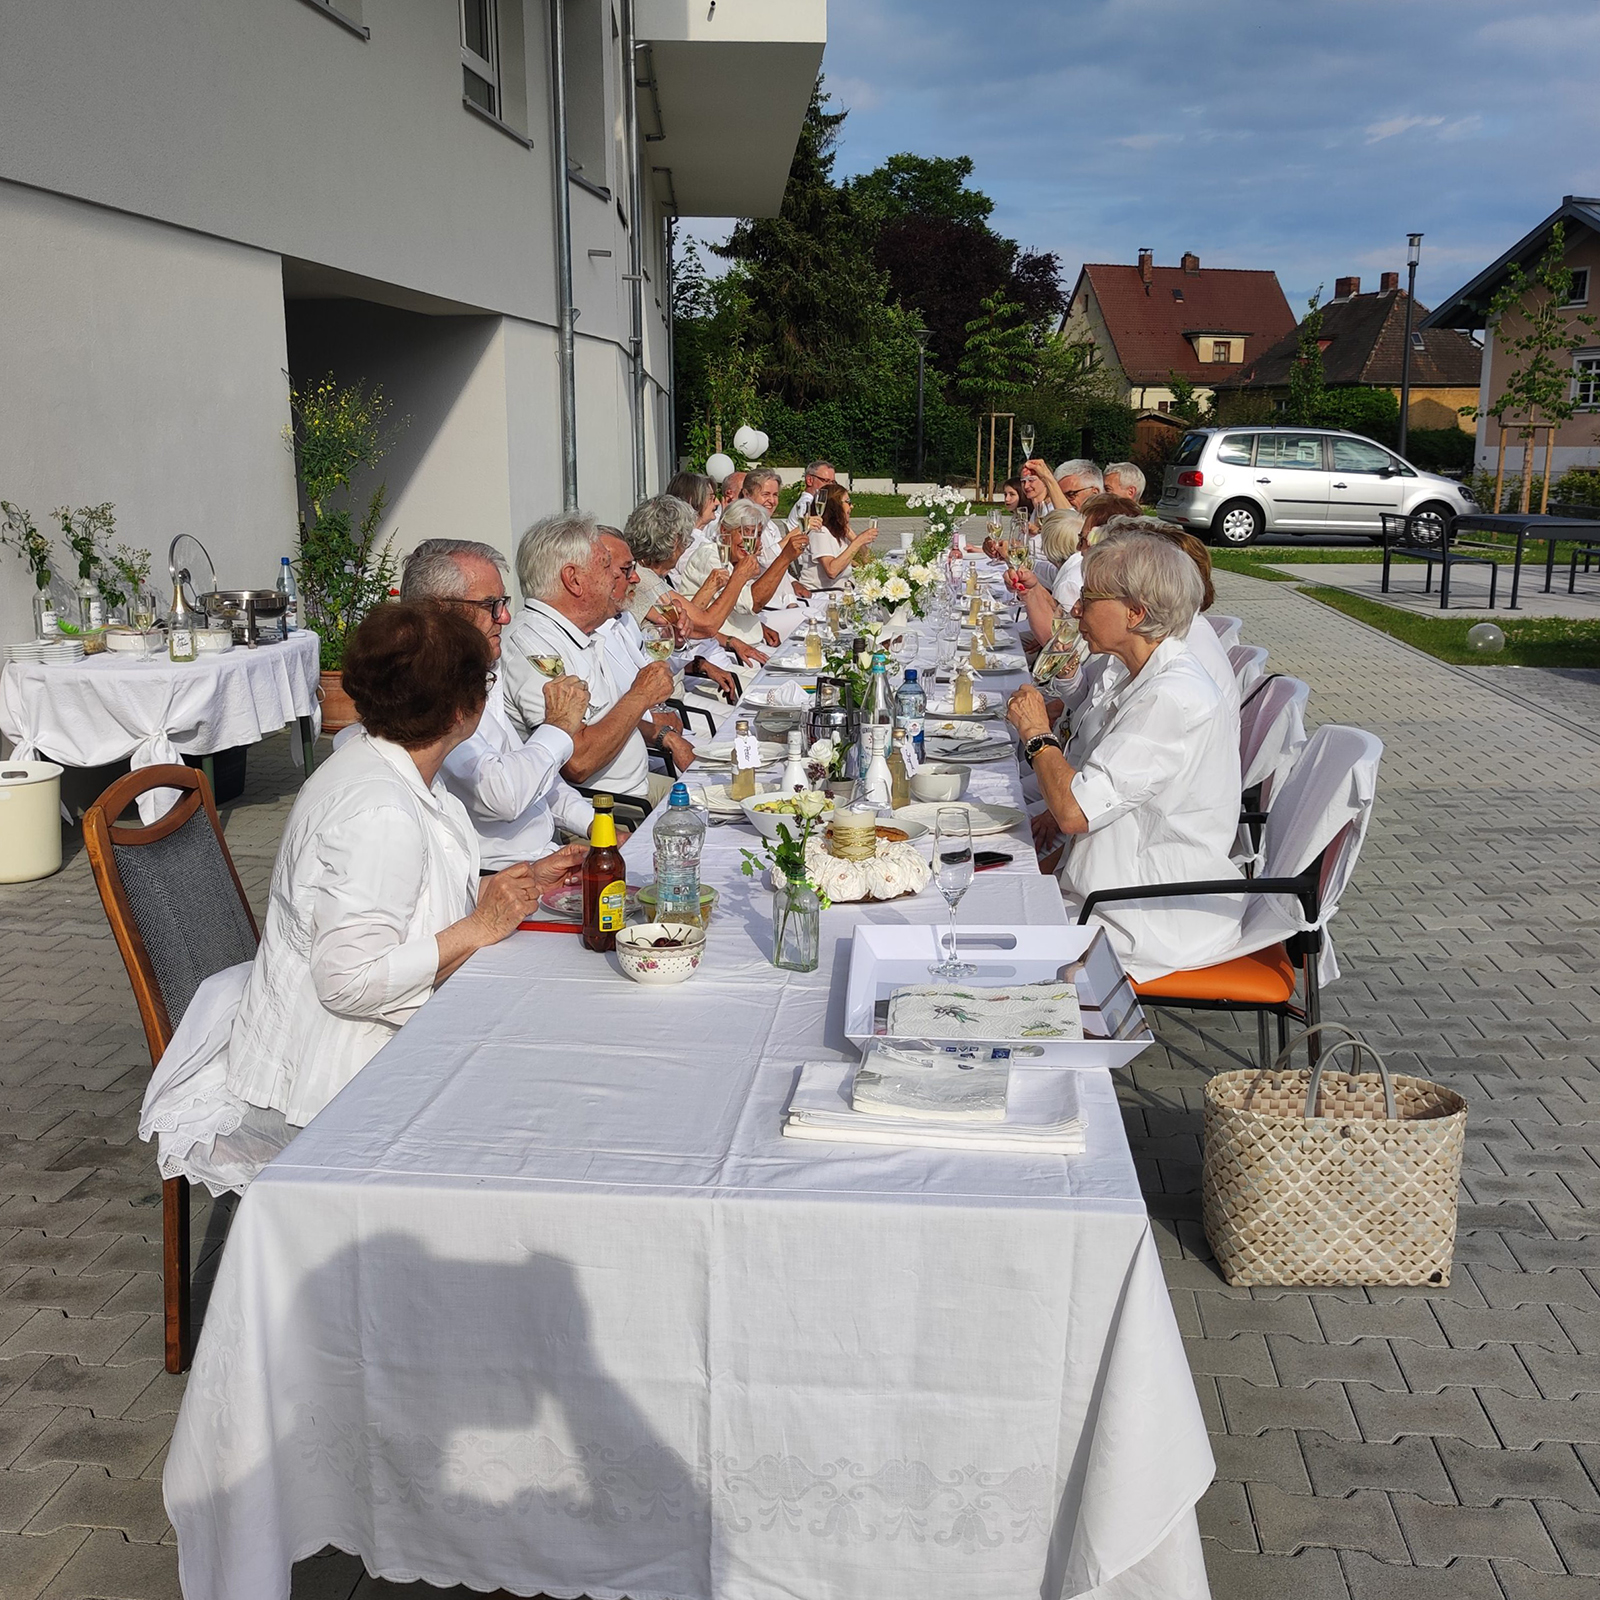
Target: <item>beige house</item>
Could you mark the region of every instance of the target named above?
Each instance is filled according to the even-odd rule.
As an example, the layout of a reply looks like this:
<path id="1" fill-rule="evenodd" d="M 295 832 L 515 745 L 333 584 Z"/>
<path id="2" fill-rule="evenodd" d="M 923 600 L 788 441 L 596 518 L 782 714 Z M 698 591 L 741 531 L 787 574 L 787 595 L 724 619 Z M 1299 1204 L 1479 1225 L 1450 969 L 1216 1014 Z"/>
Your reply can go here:
<path id="1" fill-rule="evenodd" d="M 1192 382 L 1202 403 L 1208 403 L 1216 385 L 1237 376 L 1246 364 L 1296 327 L 1293 315 L 1273 271 L 1201 267 L 1198 255 L 1185 251 L 1176 267 L 1156 266 L 1152 250 L 1142 249 L 1135 264 L 1085 264 L 1081 270 L 1062 329 L 1068 342 L 1094 346 L 1095 362 L 1115 380 L 1120 398 L 1138 410 L 1168 412 L 1175 397 L 1169 383 L 1174 374 Z"/>
<path id="2" fill-rule="evenodd" d="M 1574 330 L 1583 332 L 1584 346 L 1567 358 L 1572 365 L 1571 392 L 1581 407 L 1573 419 L 1556 430 L 1551 468 L 1553 477 L 1576 467 L 1600 468 L 1600 327 L 1584 331 L 1575 319 L 1588 313 L 1600 314 L 1600 198 L 1565 196 L 1560 207 L 1424 320 L 1422 329 L 1485 330 L 1478 395 L 1473 403 L 1486 410 L 1502 390 L 1513 367 L 1502 341 L 1522 329 L 1520 315 L 1503 327 L 1488 326 L 1489 304 L 1515 262 L 1529 272 L 1547 247 L 1553 226 L 1564 222 L 1566 242 L 1565 264 L 1573 274 L 1570 308 Z M 1494 471 L 1499 453 L 1500 431 L 1493 418 L 1485 416 L 1478 428 L 1477 465 Z M 1507 471 L 1521 470 L 1523 440 L 1515 418 L 1507 415 Z M 1544 471 L 1545 433 L 1540 429 L 1534 466 Z"/>

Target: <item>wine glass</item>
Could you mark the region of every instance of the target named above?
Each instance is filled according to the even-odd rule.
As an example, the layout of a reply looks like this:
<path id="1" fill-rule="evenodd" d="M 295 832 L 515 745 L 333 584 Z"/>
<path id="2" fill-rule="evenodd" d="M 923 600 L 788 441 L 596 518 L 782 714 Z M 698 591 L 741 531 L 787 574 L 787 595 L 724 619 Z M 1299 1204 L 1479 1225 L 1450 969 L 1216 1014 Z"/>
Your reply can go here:
<path id="1" fill-rule="evenodd" d="M 1020 439 L 1024 461 L 1032 459 L 1036 434 L 1034 425 L 1024 423 L 1020 430 Z"/>
<path id="2" fill-rule="evenodd" d="M 565 675 L 564 661 L 560 654 L 530 654 L 528 660 L 540 673 L 549 678 L 555 678 Z"/>
<path id="3" fill-rule="evenodd" d="M 130 620 L 141 636 L 140 656 L 144 660 L 149 660 L 151 643 L 149 635 L 155 626 L 157 614 L 157 601 L 153 593 L 136 593 L 130 604 Z"/>
<path id="4" fill-rule="evenodd" d="M 670 661 L 675 648 L 674 630 L 668 625 L 646 621 L 641 627 L 643 650 L 650 661 L 665 663 Z M 653 707 L 652 712 L 660 712 L 669 709 L 664 702 Z"/>
<path id="5" fill-rule="evenodd" d="M 936 816 L 934 844 L 935 882 L 949 909 L 949 957 L 929 967 L 930 975 L 941 979 L 957 980 L 975 976 L 977 968 L 958 959 L 955 917 L 956 908 L 973 880 L 974 866 L 969 814 L 963 808 L 941 807 Z"/>

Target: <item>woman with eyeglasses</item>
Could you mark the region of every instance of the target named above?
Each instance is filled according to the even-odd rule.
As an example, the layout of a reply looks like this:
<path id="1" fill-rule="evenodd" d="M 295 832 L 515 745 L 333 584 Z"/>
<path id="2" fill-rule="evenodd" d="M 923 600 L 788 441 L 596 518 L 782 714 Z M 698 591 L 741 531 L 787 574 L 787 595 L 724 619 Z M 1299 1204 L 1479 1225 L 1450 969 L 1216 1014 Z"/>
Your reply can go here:
<path id="1" fill-rule="evenodd" d="M 541 893 L 574 877 L 586 848 L 576 844 L 480 879 L 478 837 L 465 809 L 444 782 L 444 763 L 478 729 L 491 683 L 493 658 L 487 636 L 454 606 L 402 601 L 377 607 L 361 624 L 348 644 L 342 682 L 362 717 L 362 731 L 342 744 L 301 788 L 288 818 L 273 871 L 261 941 L 254 959 L 212 976 L 199 989 L 149 1085 L 140 1124 L 142 1137 L 159 1136 L 162 1175 L 183 1174 L 217 1191 L 237 1190 L 322 1109 L 472 954 L 507 937 L 538 905 Z"/>
<path id="2" fill-rule="evenodd" d="M 1059 832 L 1067 837 L 1058 872 L 1064 898 L 1073 911 L 1095 890 L 1242 877 L 1230 856 L 1239 818 L 1240 768 L 1237 732 L 1225 716 L 1217 687 L 1185 642 L 1204 596 L 1196 566 L 1183 550 L 1148 533 L 1129 531 L 1092 547 L 1084 557 L 1084 584 L 1073 611 L 1086 644 L 1105 661 L 1100 730 L 1089 753 L 1076 766 L 1051 728 L 1043 696 L 1029 684 L 1013 694 L 1007 712 L 1048 809 L 1035 818 L 1035 840 L 1044 851 Z M 1135 982 L 1206 964 L 1233 946 L 1242 912 L 1242 896 L 1109 903 L 1095 911 Z"/>

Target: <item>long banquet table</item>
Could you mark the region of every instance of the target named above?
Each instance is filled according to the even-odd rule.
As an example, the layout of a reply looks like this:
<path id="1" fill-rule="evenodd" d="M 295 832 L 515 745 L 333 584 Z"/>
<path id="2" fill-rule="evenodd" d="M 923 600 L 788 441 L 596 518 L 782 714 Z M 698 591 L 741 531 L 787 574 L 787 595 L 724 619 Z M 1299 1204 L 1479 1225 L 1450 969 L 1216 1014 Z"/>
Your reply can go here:
<path id="1" fill-rule="evenodd" d="M 1195 1507 L 1213 1464 L 1108 1073 L 1081 1075 L 1088 1153 L 1070 1159 L 819 1144 L 782 1139 L 780 1117 L 801 1063 L 854 1056 L 841 1024 L 851 930 L 860 923 L 942 919 L 937 897 L 826 911 L 820 969 L 802 976 L 769 965 L 771 893 L 737 871 L 742 827 L 709 833 L 702 873 L 721 893 L 700 973 L 677 989 L 638 988 L 568 934 L 524 932 L 471 960 L 250 1188 L 236 1212 L 163 1480 L 188 1600 L 286 1600 L 292 1563 L 333 1543 L 385 1578 L 610 1600 L 1021 1600 L 1091 1594 L 1098 1600 L 1205 1600 Z M 1011 870 L 980 875 L 960 907 L 961 922 L 1061 923 L 1062 902 L 1029 854 Z M 630 876 L 649 877 L 649 838 L 629 841 Z M 1009 764 L 989 779 L 1021 794 Z"/>

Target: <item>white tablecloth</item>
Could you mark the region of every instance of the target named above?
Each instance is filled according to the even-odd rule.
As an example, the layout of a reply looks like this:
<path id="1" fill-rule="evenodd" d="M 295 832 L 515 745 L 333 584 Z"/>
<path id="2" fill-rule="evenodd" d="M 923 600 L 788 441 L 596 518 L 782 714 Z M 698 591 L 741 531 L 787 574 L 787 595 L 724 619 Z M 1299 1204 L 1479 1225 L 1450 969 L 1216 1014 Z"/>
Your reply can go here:
<path id="1" fill-rule="evenodd" d="M 781 1139 L 780 1115 L 802 1061 L 853 1055 L 841 1027 L 851 928 L 863 919 L 933 921 L 943 902 L 918 900 L 824 912 L 820 970 L 799 976 L 769 966 L 771 893 L 734 871 L 718 829 L 705 868 L 722 893 L 700 973 L 678 989 L 640 989 L 569 934 L 522 933 L 471 960 L 249 1189 L 235 1218 L 166 1466 L 165 1490 L 189 1600 L 284 1600 L 291 1563 L 330 1543 L 359 1553 L 374 1574 L 527 1593 L 641 1600 L 1022 1600 L 1092 1593 L 1100 1600 L 1201 1600 L 1207 1593 L 1193 1510 L 1213 1465 L 1108 1075 L 1083 1075 L 1089 1153 L 1075 1160 L 821 1145 Z M 1064 919 L 1054 880 L 1021 871 L 980 875 L 960 909 L 963 921 L 1042 923 Z M 630 842 L 631 877 L 648 877 L 648 837 Z"/>
<path id="2" fill-rule="evenodd" d="M 106 652 L 70 665 L 8 662 L 0 674 L 0 728 L 13 743 L 18 760 L 43 758 L 82 768 L 128 759 L 132 768 L 179 763 L 183 755 L 204 755 L 258 741 L 300 717 L 312 717 L 320 729 L 318 637 L 302 629 L 283 642 L 201 656 L 194 663 L 174 664 L 163 655 L 146 661 L 135 656 Z M 141 801 L 141 814 L 147 823 L 164 813 L 176 791 L 158 789 Z"/>

